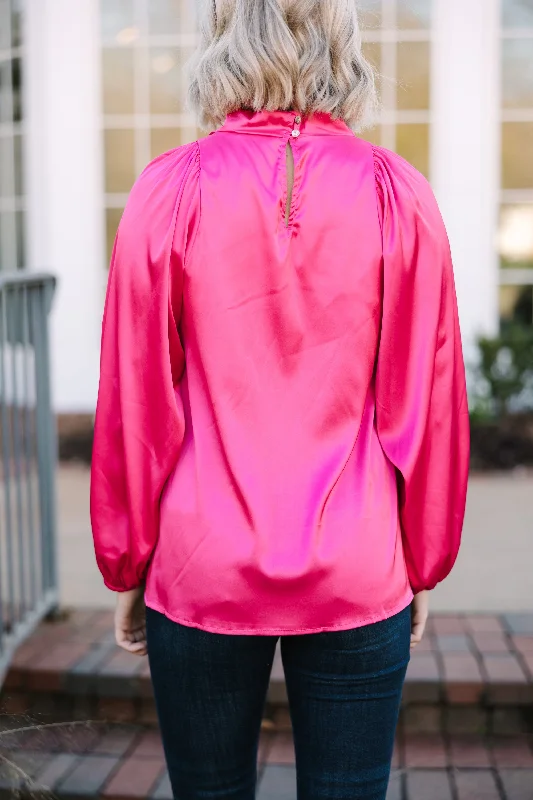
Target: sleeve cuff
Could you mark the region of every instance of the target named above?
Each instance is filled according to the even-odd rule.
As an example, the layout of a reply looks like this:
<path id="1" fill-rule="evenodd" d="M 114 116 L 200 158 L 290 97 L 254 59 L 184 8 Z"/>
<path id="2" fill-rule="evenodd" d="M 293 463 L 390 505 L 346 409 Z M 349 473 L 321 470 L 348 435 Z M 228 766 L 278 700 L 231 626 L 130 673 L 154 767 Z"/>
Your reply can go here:
<path id="1" fill-rule="evenodd" d="M 115 584 L 111 582 L 104 578 L 104 583 L 107 588 L 113 592 L 122 593 L 138 589 L 144 586 L 144 581 L 133 582 L 128 584 L 124 583 L 119 584 Z"/>

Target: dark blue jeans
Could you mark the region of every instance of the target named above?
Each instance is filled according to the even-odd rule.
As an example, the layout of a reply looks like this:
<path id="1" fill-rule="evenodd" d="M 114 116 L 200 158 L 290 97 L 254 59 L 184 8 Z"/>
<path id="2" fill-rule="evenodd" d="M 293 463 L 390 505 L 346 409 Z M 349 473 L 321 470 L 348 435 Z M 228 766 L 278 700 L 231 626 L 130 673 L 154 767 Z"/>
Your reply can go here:
<path id="1" fill-rule="evenodd" d="M 403 682 L 410 655 L 410 607 L 388 619 L 351 630 L 280 637 L 294 736 L 299 800 L 385 800 Z M 261 721 L 278 636 L 214 634 L 175 623 L 156 611 L 147 608 L 147 640 L 152 677 L 167 763 L 176 800 L 251 800 L 255 797 L 257 752 Z"/>

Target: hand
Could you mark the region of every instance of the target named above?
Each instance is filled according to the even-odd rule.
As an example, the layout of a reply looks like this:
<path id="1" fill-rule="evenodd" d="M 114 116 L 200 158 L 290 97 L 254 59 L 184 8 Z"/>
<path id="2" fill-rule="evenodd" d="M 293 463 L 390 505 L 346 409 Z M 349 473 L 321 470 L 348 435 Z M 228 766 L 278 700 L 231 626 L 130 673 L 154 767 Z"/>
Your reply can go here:
<path id="1" fill-rule="evenodd" d="M 147 654 L 144 595 L 144 586 L 139 588 L 117 594 L 117 603 L 115 613 L 115 634 L 116 642 L 120 647 L 133 654 L 143 656 Z"/>
<path id="2" fill-rule="evenodd" d="M 412 621 L 411 628 L 411 642 L 410 646 L 412 650 L 419 644 L 423 637 L 425 630 L 429 612 L 429 591 L 423 591 L 414 596 L 411 608 L 411 617 Z"/>

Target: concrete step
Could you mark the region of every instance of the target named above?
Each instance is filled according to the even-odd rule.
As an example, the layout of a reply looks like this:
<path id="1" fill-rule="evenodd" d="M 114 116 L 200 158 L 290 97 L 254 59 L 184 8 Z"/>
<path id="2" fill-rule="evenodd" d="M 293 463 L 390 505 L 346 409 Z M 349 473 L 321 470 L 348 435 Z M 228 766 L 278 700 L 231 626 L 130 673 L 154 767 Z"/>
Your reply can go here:
<path id="1" fill-rule="evenodd" d="M 533 731 L 533 614 L 508 614 L 499 616 L 476 615 L 432 616 L 425 640 L 412 656 L 403 693 L 402 718 L 407 731 L 414 733 L 481 734 L 519 734 Z M 5 682 L 1 702 L 3 713 L 38 715 L 47 721 L 71 722 L 91 719 L 99 722 L 136 724 L 156 726 L 157 722 L 147 659 L 140 659 L 118 649 L 114 642 L 111 612 L 79 608 L 42 624 L 28 641 L 19 648 Z M 290 726 L 282 664 L 278 650 L 272 673 L 264 724 L 269 729 L 288 730 Z"/>

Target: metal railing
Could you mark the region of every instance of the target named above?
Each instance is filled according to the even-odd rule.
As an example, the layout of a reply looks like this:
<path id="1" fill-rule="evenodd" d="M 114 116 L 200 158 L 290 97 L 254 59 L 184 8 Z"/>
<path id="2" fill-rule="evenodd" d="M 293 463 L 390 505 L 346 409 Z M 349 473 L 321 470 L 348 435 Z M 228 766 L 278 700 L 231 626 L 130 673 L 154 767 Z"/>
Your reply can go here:
<path id="1" fill-rule="evenodd" d="M 15 649 L 34 627 L 57 603 L 55 476 L 57 458 L 56 429 L 51 405 L 48 318 L 55 287 L 55 279 L 47 274 L 0 273 L 0 682 L 6 672 Z"/>

